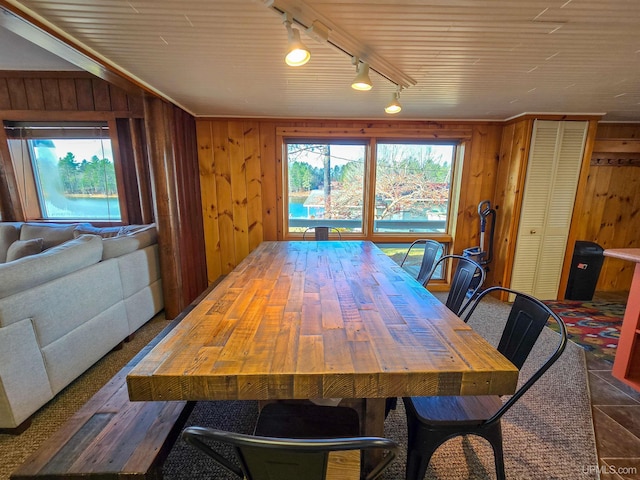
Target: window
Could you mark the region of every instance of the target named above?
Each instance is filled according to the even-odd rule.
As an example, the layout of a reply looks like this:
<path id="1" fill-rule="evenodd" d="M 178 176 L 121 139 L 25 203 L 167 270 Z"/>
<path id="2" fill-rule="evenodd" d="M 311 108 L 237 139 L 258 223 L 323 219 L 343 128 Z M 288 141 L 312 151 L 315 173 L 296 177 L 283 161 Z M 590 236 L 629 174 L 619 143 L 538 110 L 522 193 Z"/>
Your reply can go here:
<path id="1" fill-rule="evenodd" d="M 28 204 L 37 203 L 37 208 L 28 205 L 30 219 L 65 220 L 84 220 L 118 222 L 122 221 L 118 184 L 108 125 L 104 123 L 69 123 L 47 124 L 31 123 L 27 125 L 15 124 L 6 127 L 15 168 L 23 196 Z"/>
<path id="2" fill-rule="evenodd" d="M 445 232 L 448 209 L 454 148 L 452 145 L 436 145 L 412 143 L 377 143 L 375 187 L 375 213 L 374 232 Z"/>
<path id="3" fill-rule="evenodd" d="M 289 232 L 301 232 L 310 226 L 322 225 L 334 226 L 345 232 L 363 232 L 364 185 L 366 145 L 330 143 L 289 143 L 287 148 L 288 194 L 288 218 Z"/>
<path id="4" fill-rule="evenodd" d="M 352 238 L 366 238 L 385 243 L 406 242 L 417 238 L 432 237 L 446 244 L 451 240 L 449 223 L 452 192 L 452 180 L 457 149 L 457 142 L 440 143 L 420 141 L 391 141 L 374 138 L 351 140 L 304 140 L 292 138 L 285 141 L 286 160 L 285 165 L 285 236 L 295 238 L 308 227 L 323 225 L 334 227 Z"/>

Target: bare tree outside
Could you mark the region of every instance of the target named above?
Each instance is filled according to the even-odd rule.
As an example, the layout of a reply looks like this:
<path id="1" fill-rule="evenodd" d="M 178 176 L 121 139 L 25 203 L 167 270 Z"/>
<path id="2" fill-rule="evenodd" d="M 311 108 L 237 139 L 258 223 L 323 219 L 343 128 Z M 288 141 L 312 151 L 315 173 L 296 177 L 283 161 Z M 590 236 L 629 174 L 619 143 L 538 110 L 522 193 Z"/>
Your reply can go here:
<path id="1" fill-rule="evenodd" d="M 420 144 L 379 143 L 377 154 L 375 199 L 376 197 L 375 216 L 376 220 L 392 219 L 410 221 L 427 221 L 431 219 L 446 218 L 450 191 L 451 169 L 453 158 L 453 146 L 439 146 Z M 385 228 L 385 230 L 404 231 L 403 227 Z M 383 230 L 381 223 L 376 222 L 376 231 Z"/>
<path id="2" fill-rule="evenodd" d="M 376 154 L 375 204 L 374 208 L 375 232 L 441 231 L 446 220 L 450 191 L 451 169 L 455 147 L 451 145 L 434 145 L 419 143 L 379 143 Z M 364 203 L 366 146 L 323 143 L 304 144 L 288 144 L 287 154 L 290 231 L 302 231 L 304 220 L 328 219 L 332 225 L 347 231 L 362 231 L 362 223 Z"/>

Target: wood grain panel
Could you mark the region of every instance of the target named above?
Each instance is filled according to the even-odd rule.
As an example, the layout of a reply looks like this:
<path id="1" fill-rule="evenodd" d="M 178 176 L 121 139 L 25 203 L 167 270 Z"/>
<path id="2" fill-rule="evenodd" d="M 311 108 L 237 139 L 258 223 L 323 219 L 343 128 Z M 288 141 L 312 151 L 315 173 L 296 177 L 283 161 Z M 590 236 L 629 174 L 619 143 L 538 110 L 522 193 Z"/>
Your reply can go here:
<path id="1" fill-rule="evenodd" d="M 45 103 L 45 110 L 49 110 L 56 111 L 62 110 L 62 100 L 60 94 L 60 90 L 59 86 L 58 79 L 54 78 L 43 78 L 42 81 L 43 94 Z"/>
<path id="2" fill-rule="evenodd" d="M 245 173 L 247 188 L 247 212 L 248 234 L 248 244 L 249 252 L 254 250 L 262 241 L 264 237 L 263 226 L 261 156 L 260 153 L 260 129 L 259 122 L 255 121 L 245 121 L 243 134 L 245 165 Z"/>
<path id="3" fill-rule="evenodd" d="M 203 231 L 202 226 L 202 212 L 200 206 L 200 188 L 196 172 L 197 158 L 195 135 L 195 123 L 187 113 L 159 99 L 148 97 L 145 102 L 145 116 L 146 130 L 154 133 L 150 139 L 151 176 L 154 189 L 154 201 L 156 205 L 163 292 L 166 316 L 172 318 L 179 314 L 191 300 L 206 288 L 207 281 Z"/>
<path id="4" fill-rule="evenodd" d="M 243 122 L 231 122 L 228 126 L 228 147 L 229 155 L 231 194 L 235 252 L 235 265 L 239 264 L 249 253 L 249 243 L 248 232 L 249 228 L 247 206 L 247 187 L 248 181 L 246 173 L 246 166 L 244 128 Z"/>
<path id="5" fill-rule="evenodd" d="M 95 108 L 93 99 L 93 95 L 92 84 L 91 79 L 87 78 L 77 78 L 75 79 L 77 102 L 79 110 L 94 110 Z"/>
<path id="6" fill-rule="evenodd" d="M 23 79 L 18 78 L 7 78 L 7 84 L 10 100 L 11 98 L 11 109 L 18 110 L 28 110 L 29 108 L 27 96 L 25 87 Z"/>
<path id="7" fill-rule="evenodd" d="M 60 90 L 61 108 L 63 110 L 69 110 L 73 111 L 78 110 L 78 105 L 74 80 L 69 78 L 63 78 L 58 81 Z"/>
<path id="8" fill-rule="evenodd" d="M 277 224 L 278 220 L 277 203 L 277 172 L 280 171 L 277 165 L 275 142 L 276 144 L 275 125 L 273 122 L 260 122 L 260 140 L 261 180 L 262 196 L 261 200 L 263 211 L 263 217 L 262 221 L 263 227 L 264 240 L 277 240 Z"/>
<path id="9" fill-rule="evenodd" d="M 216 191 L 218 206 L 218 218 L 220 241 L 220 249 L 222 258 L 221 265 L 222 274 L 228 274 L 236 265 L 236 246 L 234 240 L 234 222 L 232 201 L 231 178 L 231 169 L 228 142 L 229 135 L 228 122 L 217 122 L 213 124 L 213 134 L 215 173 Z"/>
<path id="10" fill-rule="evenodd" d="M 27 98 L 27 102 L 30 110 L 44 110 L 44 99 L 41 81 L 37 78 L 25 78 L 24 81 L 26 94 Z"/>
<path id="11" fill-rule="evenodd" d="M 489 125 L 474 125 L 471 140 L 467 142 L 468 147 L 465 149 L 466 157 L 463 165 L 461 185 L 457 218 L 457 227 L 451 253 L 461 254 L 464 249 L 470 246 L 479 246 L 480 242 L 479 236 L 480 224 L 478 213 L 478 205 L 480 201 L 489 200 L 494 204 L 493 197 L 498 164 L 502 126 Z"/>
<path id="12" fill-rule="evenodd" d="M 198 150 L 199 173 L 201 194 L 201 201 L 203 217 L 204 235 L 206 247 L 207 274 L 209 285 L 213 282 L 222 274 L 218 217 L 218 205 L 216 191 L 215 168 L 211 127 L 210 122 L 196 122 Z"/>
<path id="13" fill-rule="evenodd" d="M 129 110 L 129 106 L 126 92 L 118 88 L 113 85 L 109 85 L 109 94 L 111 107 L 111 110 L 118 111 L 125 111 Z"/>
<path id="14" fill-rule="evenodd" d="M 488 277 L 488 285 L 510 286 L 511 275 L 520 214 L 521 203 L 533 122 L 530 118 L 519 121 L 508 124 L 504 129 L 500 151 L 500 158 L 495 187 L 496 227 L 494 245 L 494 257 Z"/>
<path id="15" fill-rule="evenodd" d="M 11 110 L 11 104 L 10 95 L 7 83 L 7 79 L 3 78 L 0 78 L 0 110 Z"/>
<path id="16" fill-rule="evenodd" d="M 182 265 L 182 295 L 185 303 L 191 302 L 206 288 L 207 284 L 204 236 L 200 204 L 201 194 L 198 171 L 197 142 L 195 126 L 195 119 L 189 114 L 181 109 L 174 107 L 175 126 L 176 136 L 179 140 L 172 145 L 176 157 L 175 159 L 180 222 L 180 247 L 183 258 Z"/>
<path id="17" fill-rule="evenodd" d="M 97 111 L 104 110 L 111 110 L 111 103 L 109 89 L 109 85 L 101 80 L 97 79 L 93 79 L 92 81 L 93 97 L 95 108 Z"/>

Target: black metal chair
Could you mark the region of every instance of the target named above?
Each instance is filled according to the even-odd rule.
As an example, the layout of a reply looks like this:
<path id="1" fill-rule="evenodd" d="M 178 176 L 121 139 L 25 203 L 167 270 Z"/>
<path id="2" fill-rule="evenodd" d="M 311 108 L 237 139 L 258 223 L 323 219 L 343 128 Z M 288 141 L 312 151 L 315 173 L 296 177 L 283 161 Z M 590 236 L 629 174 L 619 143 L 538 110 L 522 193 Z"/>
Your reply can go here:
<path id="1" fill-rule="evenodd" d="M 425 287 L 439 268 L 446 269 L 447 262 L 452 261 L 458 261 L 451 282 L 450 289 L 445 304 L 449 309 L 460 317 L 464 311 L 474 298 L 484 282 L 486 274 L 482 266 L 471 258 L 459 255 L 449 254 L 441 257 L 434 265 L 424 283 Z"/>
<path id="2" fill-rule="evenodd" d="M 329 236 L 330 232 L 335 232 L 337 235 L 339 240 L 342 240 L 341 234 L 339 230 L 335 227 L 323 226 L 318 226 L 312 227 L 307 228 L 303 234 L 303 240 L 305 240 L 308 233 L 314 231 L 314 239 L 317 241 L 325 241 L 329 240 Z"/>
<path id="3" fill-rule="evenodd" d="M 418 239 L 411 244 L 400 264 L 401 267 L 403 267 L 412 249 L 417 246 L 424 244 L 424 251 L 418 273 L 415 279 L 424 285 L 435 263 L 444 253 L 444 245 L 434 240 L 426 239 Z"/>
<path id="4" fill-rule="evenodd" d="M 373 480 L 379 477 L 389 466 L 397 454 L 398 446 L 393 440 L 379 437 L 334 437 L 312 438 L 332 429 L 332 424 L 339 430 L 344 430 L 345 426 L 339 424 L 339 419 L 333 418 L 331 409 L 353 410 L 342 407 L 320 407 L 313 405 L 299 405 L 293 410 L 318 413 L 323 411 L 312 424 L 325 424 L 319 430 L 313 431 L 306 430 L 309 426 L 304 418 L 301 422 L 285 418 L 284 427 L 278 425 L 276 433 L 282 433 L 289 428 L 294 432 L 305 434 L 305 438 L 285 438 L 274 435 L 264 436 L 257 433 L 267 428 L 285 412 L 292 412 L 291 405 L 285 405 L 285 411 L 277 404 L 270 404 L 262 408 L 269 420 L 265 424 L 261 424 L 260 415 L 255 435 L 248 435 L 201 427 L 188 427 L 182 433 L 183 439 L 212 458 L 224 468 L 241 479 L 252 480 L 270 480 L 276 478 L 280 480 L 324 480 L 331 471 L 331 452 L 357 451 L 381 449 L 387 452 L 367 476 L 366 480 Z M 358 452 L 351 452 L 353 456 L 352 469 L 347 468 L 349 461 L 343 456 L 339 461 L 339 468 L 333 472 L 335 479 L 360 478 L 360 456 Z M 239 466 L 214 448 L 210 442 L 220 442 L 232 446 Z M 354 477 L 347 476 L 347 472 L 353 472 Z"/>
<path id="5" fill-rule="evenodd" d="M 408 448 L 406 474 L 406 480 L 423 480 L 432 455 L 441 444 L 456 436 L 472 434 L 485 438 L 492 445 L 498 480 L 505 479 L 501 424 L 500 419 L 510 409 L 562 354 L 567 342 L 566 328 L 563 322 L 552 310 L 539 300 L 529 295 L 501 287 L 492 287 L 483 291 L 474 302 L 465 316 L 465 322 L 469 319 L 482 299 L 492 292 L 505 291 L 516 295 L 501 337 L 497 349 L 518 368 L 522 367 L 549 318 L 553 319 L 559 326 L 559 341 L 553 352 L 548 358 L 506 402 L 497 396 L 413 397 L 403 399 L 406 409 L 408 428 Z"/>

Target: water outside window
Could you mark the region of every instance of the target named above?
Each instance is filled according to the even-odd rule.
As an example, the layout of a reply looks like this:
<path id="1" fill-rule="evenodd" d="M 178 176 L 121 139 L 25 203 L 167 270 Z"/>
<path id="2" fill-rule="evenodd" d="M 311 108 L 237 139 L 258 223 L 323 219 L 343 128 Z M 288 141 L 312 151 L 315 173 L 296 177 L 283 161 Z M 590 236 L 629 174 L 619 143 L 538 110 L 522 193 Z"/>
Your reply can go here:
<path id="1" fill-rule="evenodd" d="M 288 192 L 288 212 L 289 232 L 302 232 L 308 227 L 321 224 L 335 227 L 347 232 L 362 232 L 363 219 L 364 167 L 366 152 L 364 145 L 357 145 L 306 143 L 304 144 L 287 144 Z"/>
<path id="2" fill-rule="evenodd" d="M 101 220 L 116 221 L 121 220 L 114 163 L 110 139 L 32 139 L 28 141 L 43 218 L 52 219 Z"/>

